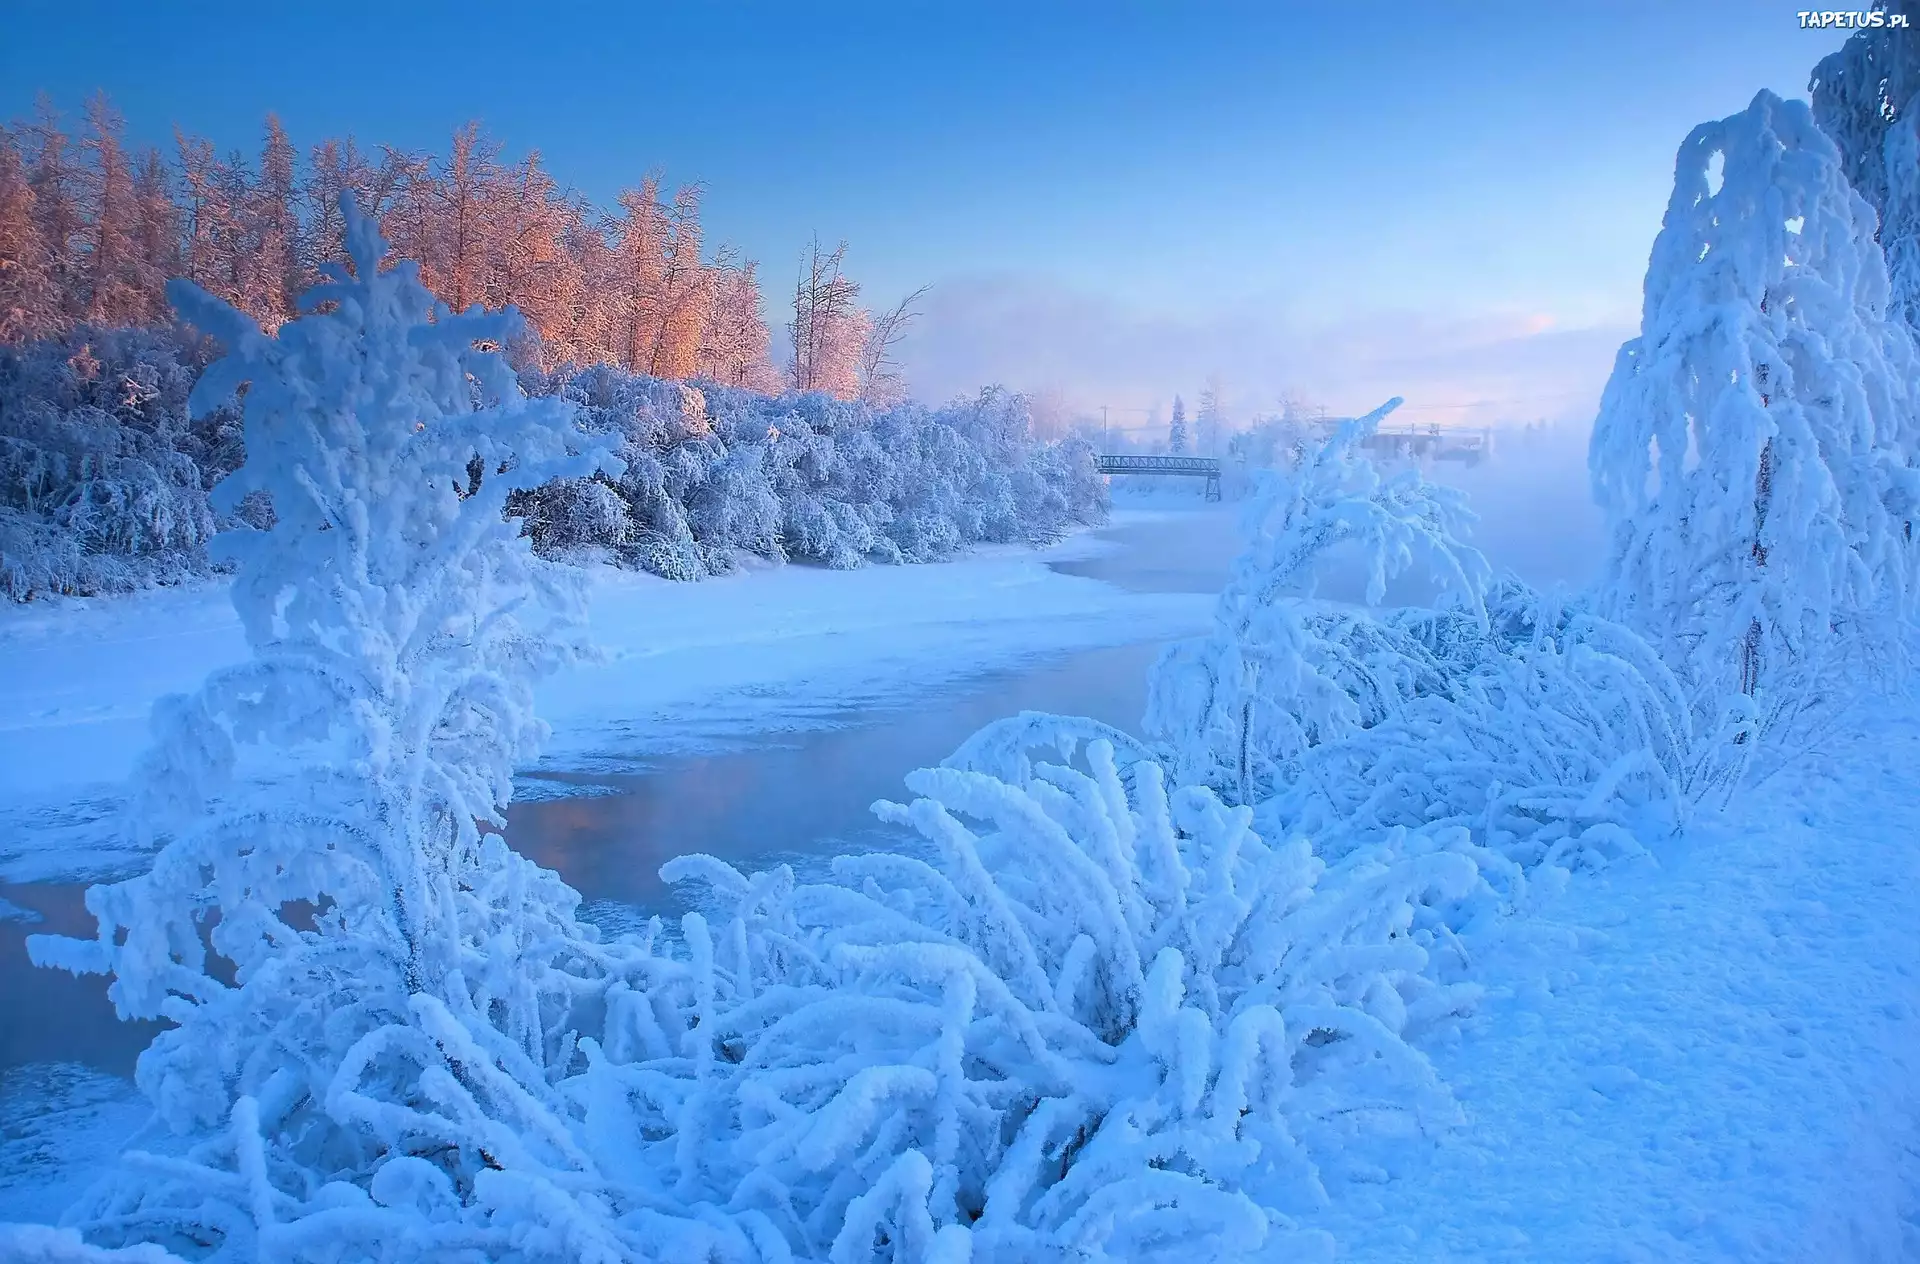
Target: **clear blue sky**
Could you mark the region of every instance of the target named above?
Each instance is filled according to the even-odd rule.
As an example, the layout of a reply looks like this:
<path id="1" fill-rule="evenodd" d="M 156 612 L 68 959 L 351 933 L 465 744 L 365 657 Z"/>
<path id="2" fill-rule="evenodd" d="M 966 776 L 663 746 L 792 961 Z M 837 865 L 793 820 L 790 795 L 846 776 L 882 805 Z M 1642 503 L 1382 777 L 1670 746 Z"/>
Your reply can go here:
<path id="1" fill-rule="evenodd" d="M 708 185 L 707 233 L 762 260 L 777 288 L 808 235 L 850 240 L 849 266 L 878 304 L 927 281 L 938 287 L 913 349 L 914 369 L 936 393 L 993 376 L 1089 402 L 1150 404 L 1218 370 L 1254 405 L 1284 385 L 1343 407 L 1388 378 L 1441 387 L 1433 359 L 1489 361 L 1470 382 L 1453 373 L 1452 394 L 1527 402 L 1544 390 L 1592 392 L 1595 356 L 1629 332 L 1678 143 L 1693 123 L 1739 110 L 1759 87 L 1801 96 L 1809 68 L 1843 37 L 1799 29 L 1792 3 L 1711 0 L 1333 4 L 749 3 L 563 5 L 427 4 L 109 4 L 0 0 L 0 116 L 25 113 L 39 89 L 74 111 L 93 87 L 112 94 L 137 140 L 165 142 L 173 125 L 254 150 L 262 115 L 276 109 L 301 146 L 328 134 L 435 150 L 458 122 L 477 116 L 515 153 L 538 146 L 560 180 L 603 202 L 650 168 Z M 1525 340 L 1515 369 L 1493 348 Z"/>

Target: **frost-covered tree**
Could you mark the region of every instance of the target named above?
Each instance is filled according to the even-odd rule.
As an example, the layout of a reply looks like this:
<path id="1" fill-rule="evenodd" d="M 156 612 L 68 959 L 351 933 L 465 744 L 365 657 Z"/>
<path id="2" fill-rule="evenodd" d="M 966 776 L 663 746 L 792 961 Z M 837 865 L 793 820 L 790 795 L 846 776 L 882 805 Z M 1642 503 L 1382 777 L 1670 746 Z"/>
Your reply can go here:
<path id="1" fill-rule="evenodd" d="M 872 331 L 871 316 L 856 304 L 861 287 L 841 271 L 847 244 L 842 241 L 833 251 L 824 251 L 816 238 L 803 256 L 793 298 L 792 320 L 788 327 L 792 345 L 791 386 L 797 392 L 823 391 L 839 399 L 853 399 L 859 394 L 861 359 Z"/>
<path id="2" fill-rule="evenodd" d="M 51 100 L 43 95 L 37 100 L 34 120 L 26 129 L 32 152 L 27 174 L 33 194 L 32 210 L 39 246 L 52 287 L 53 307 L 48 326 L 63 331 L 84 317 L 88 292 L 84 238 L 86 221 L 83 209 L 85 174 L 71 153 L 71 141 Z"/>
<path id="3" fill-rule="evenodd" d="M 1912 100 L 1886 132 L 1883 149 L 1888 191 L 1881 212 L 1880 239 L 1888 268 L 1892 314 L 1902 319 L 1916 338 L 1920 338 L 1920 95 Z"/>
<path id="4" fill-rule="evenodd" d="M 39 231 L 35 192 L 29 177 L 28 161 L 15 133 L 0 127 L 0 345 L 17 343 L 51 334 L 59 328 L 58 295 L 50 270 L 50 261 Z"/>
<path id="5" fill-rule="evenodd" d="M 1266 471 L 1243 519 L 1247 543 L 1216 606 L 1214 631 L 1207 637 L 1169 647 L 1153 670 L 1144 728 L 1181 781 L 1212 786 L 1237 804 L 1255 804 L 1275 794 L 1289 778 L 1292 761 L 1313 745 L 1380 720 L 1394 695 L 1411 694 L 1425 685 L 1412 659 L 1398 663 L 1375 646 L 1348 644 L 1313 608 L 1320 567 L 1336 549 L 1367 569 L 1367 602 L 1380 603 L 1390 580 L 1417 563 L 1457 596 L 1468 623 L 1484 628 L 1482 597 L 1490 575 L 1482 555 L 1459 541 L 1470 516 L 1460 493 L 1425 482 L 1412 468 L 1385 480 L 1360 445 L 1401 402 L 1397 397 L 1359 420 L 1349 421 L 1294 471 Z"/>
<path id="6" fill-rule="evenodd" d="M 1175 395 L 1169 429 L 1169 452 L 1176 454 L 1185 454 L 1189 446 L 1189 433 L 1183 398 Z"/>
<path id="7" fill-rule="evenodd" d="M 1226 430 L 1222 383 L 1217 375 L 1210 375 L 1202 391 L 1196 418 L 1197 449 L 1201 455 L 1218 457 L 1222 453 Z"/>
<path id="8" fill-rule="evenodd" d="M 237 568 L 232 593 L 253 657 L 160 704 L 129 827 L 161 841 L 150 872 L 88 893 L 97 939 L 34 939 L 36 961 L 113 975 L 110 994 L 121 1015 L 172 1020 L 139 1061 L 137 1080 L 162 1118 L 193 1141 L 187 1156 L 109 1179 L 79 1214 L 104 1237 L 219 1249 L 221 1258 L 373 1258 L 448 1199 L 511 1205 L 540 1197 L 509 1177 L 529 1152 L 563 1162 L 573 1142 L 525 1127 L 524 1109 L 552 1093 L 546 1075 L 571 1060 L 570 987 L 554 971 L 589 949 L 571 916 L 578 897 L 505 847 L 498 834 L 513 768 L 533 752 L 544 730 L 531 711 L 532 683 L 582 648 L 580 581 L 537 559 L 503 509 L 510 492 L 618 465 L 580 437 L 562 400 L 526 400 L 501 359 L 474 346 L 504 336 L 507 320 L 438 314 L 410 264 L 379 272 L 385 246 L 373 225 L 348 210 L 353 270 L 307 296 L 310 313 L 265 337 L 251 317 L 182 282 L 172 295 L 186 317 L 229 348 L 195 386 L 196 405 L 216 408 L 244 383 L 246 462 L 215 489 L 224 509 L 258 494 L 271 501 L 271 526 L 221 537 Z"/>
<path id="9" fill-rule="evenodd" d="M 1906 18 L 1910 26 L 1900 28 L 1888 24 L 1862 29 L 1816 65 L 1810 77 L 1809 92 L 1814 120 L 1838 147 L 1845 179 L 1882 215 L 1894 188 L 1883 156 L 1888 133 L 1904 118 L 1911 98 L 1920 91 L 1920 49 L 1915 48 L 1910 28 L 1920 10 L 1911 0 L 1885 0 L 1875 6 L 1885 13 Z"/>
<path id="10" fill-rule="evenodd" d="M 907 397 L 907 384 L 894 352 L 919 314 L 916 304 L 927 295 L 930 287 L 923 286 L 909 294 L 890 310 L 873 318 L 861 356 L 859 371 L 860 397 L 880 406 L 898 403 Z"/>
<path id="11" fill-rule="evenodd" d="M 189 136 L 175 128 L 176 163 L 184 193 L 182 206 L 184 278 L 229 302 L 236 302 L 242 297 L 239 282 L 243 274 L 244 239 L 242 207 L 235 197 L 240 182 L 229 165 L 218 159 L 209 140 Z"/>
<path id="12" fill-rule="evenodd" d="M 295 206 L 296 187 L 294 149 L 277 115 L 267 115 L 258 179 L 252 184 L 242 210 L 246 263 L 240 306 L 269 330 L 293 314 L 294 299 L 300 287 L 300 270 L 297 257 L 300 229 Z"/>
<path id="13" fill-rule="evenodd" d="M 85 320 L 106 327 L 131 325 L 147 315 L 152 305 L 140 289 L 138 214 L 132 170 L 124 142 L 124 121 L 102 93 L 96 93 L 87 103 L 87 127 L 80 148 L 88 160 L 84 184 L 87 225 L 85 235 L 86 271 Z"/>
<path id="14" fill-rule="evenodd" d="M 755 262 L 736 263 L 724 253 L 715 270 L 712 297 L 698 355 L 698 375 L 726 385 L 770 394 L 778 392 L 781 378 L 768 356 L 770 335 L 761 312 L 761 295 Z"/>
<path id="15" fill-rule="evenodd" d="M 1743 113 L 1695 128 L 1679 151 L 1675 188 L 1648 269 L 1641 335 L 1621 349 L 1593 433 L 1590 462 L 1595 492 L 1614 534 L 1601 608 L 1648 636 L 1691 689 L 1703 723 L 1727 717 L 1743 732 L 1781 722 L 1818 694 L 1836 657 L 1899 647 L 1914 596 L 1917 406 L 1914 341 L 1901 323 L 1887 320 L 1889 290 L 1871 206 L 1846 183 L 1838 149 L 1815 125 L 1807 106 L 1762 92 Z"/>

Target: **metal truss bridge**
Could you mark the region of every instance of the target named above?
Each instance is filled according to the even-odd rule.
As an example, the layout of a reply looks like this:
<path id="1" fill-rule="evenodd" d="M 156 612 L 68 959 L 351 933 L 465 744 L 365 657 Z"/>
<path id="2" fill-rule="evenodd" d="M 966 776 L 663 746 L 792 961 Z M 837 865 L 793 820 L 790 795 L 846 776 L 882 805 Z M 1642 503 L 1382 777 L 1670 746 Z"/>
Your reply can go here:
<path id="1" fill-rule="evenodd" d="M 1173 455 L 1098 454 L 1096 458 L 1099 471 L 1104 474 L 1118 474 L 1198 477 L 1206 479 L 1204 494 L 1208 501 L 1218 501 L 1221 497 L 1221 460 L 1214 458 Z"/>

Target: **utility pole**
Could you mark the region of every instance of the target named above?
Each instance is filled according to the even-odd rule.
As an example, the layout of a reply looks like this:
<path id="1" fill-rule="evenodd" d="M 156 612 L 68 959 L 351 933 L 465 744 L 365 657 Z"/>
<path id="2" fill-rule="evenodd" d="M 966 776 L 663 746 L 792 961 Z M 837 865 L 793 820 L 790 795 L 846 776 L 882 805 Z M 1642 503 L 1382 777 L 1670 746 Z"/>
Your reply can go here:
<path id="1" fill-rule="evenodd" d="M 1110 449 L 1111 448 L 1110 437 L 1110 430 L 1108 420 L 1108 406 L 1101 405 L 1103 428 L 1103 445 Z"/>

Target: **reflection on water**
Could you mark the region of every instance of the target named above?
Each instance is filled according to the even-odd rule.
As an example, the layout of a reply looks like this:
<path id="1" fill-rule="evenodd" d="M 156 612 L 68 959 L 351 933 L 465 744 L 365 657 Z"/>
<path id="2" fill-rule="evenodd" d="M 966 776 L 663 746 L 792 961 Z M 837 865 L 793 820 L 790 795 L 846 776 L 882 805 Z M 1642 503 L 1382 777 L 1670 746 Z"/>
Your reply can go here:
<path id="1" fill-rule="evenodd" d="M 936 696 L 918 709 L 849 717 L 849 727 L 803 734 L 779 743 L 724 754 L 663 760 L 648 774 L 618 780 L 621 793 L 520 803 L 509 808 L 507 836 L 514 848 L 554 870 L 585 896 L 654 908 L 665 902 L 657 868 L 674 855 L 702 851 L 750 868 L 777 858 L 870 846 L 886 835 L 868 809 L 877 798 L 905 798 L 904 773 L 938 763 L 984 724 L 1027 709 L 1086 715 L 1134 732 L 1144 708 L 1147 670 L 1161 647 L 1147 644 L 1080 652 L 1050 665 L 978 678 L 965 692 Z"/>
<path id="2" fill-rule="evenodd" d="M 7 1019 L 0 1023 L 0 1069 L 55 1060 L 79 1062 L 100 1070 L 129 1076 L 137 1055 L 165 1025 L 158 1022 L 121 1022 L 106 997 L 107 981 L 103 976 L 76 976 L 64 971 L 34 967 L 27 958 L 24 941 L 28 934 L 47 933 L 91 937 L 96 925 L 83 904 L 84 887 L 74 884 L 0 884 L 0 897 L 40 915 L 40 921 L 0 920 L 0 1002 Z"/>
<path id="3" fill-rule="evenodd" d="M 611 781 L 621 793 L 518 803 L 509 809 L 507 839 L 518 851 L 555 870 L 586 897 L 651 908 L 671 903 L 658 875 L 659 865 L 676 855 L 703 851 L 749 869 L 783 858 L 816 858 L 824 853 L 882 845 L 889 836 L 869 812 L 876 798 L 905 798 L 904 773 L 938 763 L 986 723 L 1027 709 L 1082 715 L 1136 732 L 1144 709 L 1147 672 L 1162 646 L 1139 644 L 1074 653 L 1042 665 L 983 676 L 962 689 L 941 691 L 916 709 L 849 714 L 843 727 L 801 735 L 744 751 L 660 761 L 649 774 Z M 1221 587 L 1238 543 L 1233 509 L 1216 507 L 1100 531 L 1116 547 L 1098 558 L 1050 563 L 1054 569 L 1143 592 L 1215 592 Z"/>

